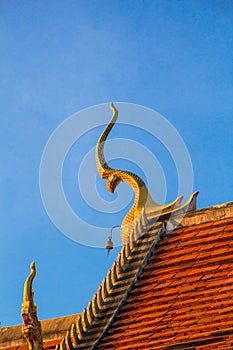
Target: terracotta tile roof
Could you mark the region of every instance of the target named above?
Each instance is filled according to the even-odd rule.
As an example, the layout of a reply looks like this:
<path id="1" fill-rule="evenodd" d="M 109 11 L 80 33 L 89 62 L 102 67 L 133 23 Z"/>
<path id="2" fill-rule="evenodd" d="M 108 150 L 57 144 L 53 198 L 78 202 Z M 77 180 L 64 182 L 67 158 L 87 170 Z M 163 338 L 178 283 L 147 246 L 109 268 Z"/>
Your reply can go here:
<path id="1" fill-rule="evenodd" d="M 233 242 L 232 238 L 233 230 L 233 218 L 229 218 L 168 232 L 156 248 L 144 269 L 111 325 L 95 349 L 186 349 L 233 349 Z"/>
<path id="2" fill-rule="evenodd" d="M 163 224 L 153 222 L 153 218 L 144 214 L 133 230 L 129 243 L 123 247 L 116 261 L 91 301 L 59 345 L 63 350 L 74 349 L 164 349 L 197 348 L 209 349 L 214 343 L 223 342 L 225 347 L 233 335 L 231 328 L 233 324 L 232 277 L 231 262 L 233 258 L 233 248 L 231 241 L 233 218 L 233 202 L 223 205 L 188 213 L 182 221 L 180 228 L 168 232 Z"/>

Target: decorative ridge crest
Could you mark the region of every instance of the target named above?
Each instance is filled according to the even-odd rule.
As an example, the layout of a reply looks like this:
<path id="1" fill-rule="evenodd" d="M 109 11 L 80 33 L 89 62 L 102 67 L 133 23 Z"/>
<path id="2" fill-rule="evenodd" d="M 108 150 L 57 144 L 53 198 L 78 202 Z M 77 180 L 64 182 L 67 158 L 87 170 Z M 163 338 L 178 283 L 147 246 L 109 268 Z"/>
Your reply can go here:
<path id="1" fill-rule="evenodd" d="M 127 244 L 123 245 L 121 252 L 118 255 L 116 260 L 113 264 L 111 269 L 108 270 L 107 275 L 103 279 L 92 299 L 88 304 L 88 306 L 84 308 L 82 313 L 78 315 L 77 321 L 71 325 L 71 329 L 67 331 L 66 335 L 56 348 L 58 350 L 73 350 L 74 348 L 78 348 L 94 321 L 105 307 L 106 304 L 114 288 L 121 278 L 125 267 L 132 255 L 133 250 L 134 250 L 142 237 L 146 234 L 148 227 L 148 221 L 146 217 L 145 210 L 143 210 L 141 215 L 135 223 Z M 158 229 L 162 227 L 162 223 L 159 223 Z M 159 240 L 159 233 L 158 238 Z"/>
<path id="2" fill-rule="evenodd" d="M 41 329 L 41 325 L 38 319 L 37 314 L 37 308 L 34 302 L 34 292 L 32 288 L 32 284 L 36 274 L 35 262 L 32 262 L 30 266 L 31 271 L 28 277 L 25 282 L 24 286 L 23 301 L 22 307 L 21 314 L 24 324 L 23 329 L 22 327 L 22 332 L 27 341 L 29 346 L 29 350 L 43 350 L 43 345 Z"/>
<path id="3" fill-rule="evenodd" d="M 116 308 L 113 315 L 112 316 L 108 321 L 102 333 L 92 346 L 93 347 L 90 348 L 94 350 L 106 332 L 109 326 L 115 318 L 116 314 L 117 315 L 123 304 L 127 298 L 128 294 L 132 289 L 135 283 L 138 279 L 138 278 L 144 269 L 153 253 L 155 246 L 160 242 L 158 241 L 162 240 L 166 232 L 166 226 L 164 222 L 160 222 L 158 226 L 156 227 L 157 229 L 157 233 L 156 237 L 152 240 L 149 248 L 146 252 L 146 254 L 143 259 L 142 264 L 140 264 L 137 271 L 134 276 L 133 280 L 130 282 L 129 287 L 126 294 L 123 297 Z M 141 224 L 142 220 L 138 220 L 139 224 L 137 227 L 139 238 L 136 244 L 140 242 L 139 241 L 148 231 L 145 226 L 141 226 Z M 130 245 L 130 240 L 134 241 L 134 232 L 132 232 L 132 233 L 129 240 L 127 245 L 123 246 L 122 250 L 126 246 L 126 250 Z M 153 227 L 155 228 L 154 224 Z"/>
<path id="4" fill-rule="evenodd" d="M 109 107 L 113 113 L 112 118 L 102 133 L 97 143 L 96 150 L 96 162 L 98 171 L 101 177 L 102 178 L 107 180 L 106 185 L 107 189 L 110 193 L 114 193 L 115 189 L 121 181 L 125 182 L 132 187 L 135 195 L 134 203 L 129 211 L 124 218 L 121 226 L 122 228 L 121 234 L 123 243 L 126 244 L 135 221 L 141 216 L 143 209 L 155 212 L 157 217 L 162 215 L 171 213 L 181 207 L 182 195 L 169 204 L 161 205 L 154 201 L 150 194 L 144 181 L 137 175 L 131 172 L 112 168 L 108 165 L 104 155 L 104 147 L 108 136 L 116 122 L 118 115 L 118 111 L 112 102 Z M 185 207 L 189 201 L 184 205 Z"/>

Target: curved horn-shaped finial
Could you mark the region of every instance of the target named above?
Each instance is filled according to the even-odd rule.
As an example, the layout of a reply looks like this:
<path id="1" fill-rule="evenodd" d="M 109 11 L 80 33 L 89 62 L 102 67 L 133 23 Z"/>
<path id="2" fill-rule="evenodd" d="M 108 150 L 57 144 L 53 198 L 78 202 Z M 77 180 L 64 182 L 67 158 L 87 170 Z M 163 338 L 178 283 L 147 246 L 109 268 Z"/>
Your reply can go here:
<path id="1" fill-rule="evenodd" d="M 36 271 L 35 262 L 32 262 L 30 266 L 30 270 L 31 270 L 29 275 L 25 282 L 24 287 L 23 299 L 23 303 L 30 302 L 34 303 L 33 298 L 33 294 L 32 283 L 35 277 L 36 273 Z"/>
<path id="2" fill-rule="evenodd" d="M 32 284 L 36 274 L 35 262 L 32 262 L 30 266 L 30 273 L 28 277 L 25 282 L 24 286 L 23 301 L 21 314 L 24 324 L 22 331 L 23 334 L 28 343 L 29 350 L 43 350 L 43 343 L 42 338 L 41 325 L 39 321 L 38 321 L 36 304 L 35 306 L 34 301 L 34 292 L 32 288 Z"/>
<path id="3" fill-rule="evenodd" d="M 110 121 L 105 129 L 101 135 L 98 141 L 96 148 L 96 158 L 97 168 L 99 173 L 101 177 L 105 176 L 105 173 L 106 171 L 111 169 L 108 165 L 105 159 L 104 152 L 104 148 L 106 140 L 108 136 L 116 121 L 118 116 L 118 112 L 113 103 L 110 104 L 110 108 L 113 112 L 113 115 Z"/>
<path id="4" fill-rule="evenodd" d="M 158 215 L 164 212 L 168 213 L 173 211 L 176 208 L 180 206 L 183 197 L 181 196 L 171 203 L 166 205 L 160 205 L 152 199 L 146 186 L 144 182 L 140 177 L 135 174 L 131 172 L 120 170 L 114 169 L 110 167 L 106 161 L 104 154 L 104 148 L 106 140 L 116 121 L 118 116 L 118 111 L 112 102 L 109 106 L 113 113 L 112 117 L 109 123 L 104 130 L 99 139 L 97 143 L 96 150 L 96 158 L 97 168 L 99 173 L 102 178 L 107 179 L 107 188 L 109 192 L 113 193 L 120 182 L 121 181 L 125 182 L 131 186 L 135 194 L 135 199 L 133 205 L 130 210 L 125 217 L 122 223 L 122 237 L 123 243 L 127 242 L 130 231 L 131 232 L 134 221 L 141 215 L 143 209 L 147 209 L 155 211 Z"/>

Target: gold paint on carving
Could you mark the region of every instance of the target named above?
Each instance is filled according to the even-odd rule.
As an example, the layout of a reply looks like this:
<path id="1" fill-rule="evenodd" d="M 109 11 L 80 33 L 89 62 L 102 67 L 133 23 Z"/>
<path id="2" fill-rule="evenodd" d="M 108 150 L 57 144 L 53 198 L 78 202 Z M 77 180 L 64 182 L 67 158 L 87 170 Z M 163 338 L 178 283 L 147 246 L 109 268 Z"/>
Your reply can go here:
<path id="1" fill-rule="evenodd" d="M 132 187 L 135 195 L 134 202 L 131 208 L 123 220 L 121 227 L 122 240 L 125 245 L 127 243 L 129 236 L 132 231 L 134 223 L 140 216 L 144 210 L 151 212 L 155 212 L 157 216 L 170 213 L 179 208 L 183 197 L 179 197 L 171 203 L 166 205 L 160 205 L 155 201 L 152 198 L 143 180 L 137 175 L 129 171 L 119 170 L 111 168 L 106 161 L 104 154 L 104 148 L 106 140 L 118 117 L 118 111 L 112 102 L 109 106 L 113 113 L 112 118 L 107 126 L 104 130 L 99 139 L 96 148 L 96 162 L 98 171 L 101 177 L 102 178 L 107 180 L 106 186 L 109 192 L 113 193 L 118 185 L 121 181 L 125 182 Z M 190 202 L 192 197 L 187 201 Z M 185 204 L 182 208 L 186 206 Z"/>
<path id="2" fill-rule="evenodd" d="M 42 350 L 43 348 L 42 334 L 41 329 L 41 325 L 38 319 L 37 314 L 37 309 L 34 303 L 34 292 L 32 288 L 32 283 L 36 275 L 36 271 L 35 262 L 32 262 L 30 266 L 31 271 L 28 277 L 25 282 L 24 286 L 23 301 L 22 307 L 21 314 L 24 324 L 23 329 L 22 327 L 22 332 L 28 343 L 29 350 Z"/>

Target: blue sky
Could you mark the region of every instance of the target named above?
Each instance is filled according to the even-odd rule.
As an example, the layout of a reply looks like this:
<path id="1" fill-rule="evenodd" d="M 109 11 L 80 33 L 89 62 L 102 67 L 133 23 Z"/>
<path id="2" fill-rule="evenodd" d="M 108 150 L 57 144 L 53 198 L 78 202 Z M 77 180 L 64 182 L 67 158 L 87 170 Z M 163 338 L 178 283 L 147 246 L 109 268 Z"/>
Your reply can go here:
<path id="1" fill-rule="evenodd" d="M 112 101 L 136 103 L 158 111 L 177 129 L 186 144 L 192 160 L 194 175 L 194 190 L 199 190 L 198 208 L 232 201 L 232 147 L 233 77 L 232 60 L 233 6 L 231 1 L 110 1 L 29 1 L 0 1 L 1 54 L 0 58 L 1 114 L 1 234 L 0 268 L 1 272 L 0 288 L 1 292 L 0 319 L 2 326 L 21 323 L 20 313 L 24 280 L 28 274 L 30 261 L 36 260 L 38 273 L 34 283 L 35 297 L 40 319 L 44 319 L 81 312 L 93 295 L 106 272 L 111 266 L 119 250 L 114 250 L 107 259 L 105 250 L 82 246 L 65 237 L 51 222 L 43 206 L 39 185 L 39 170 L 42 153 L 51 133 L 71 115 L 91 106 Z M 84 144 L 73 148 L 73 156 L 67 159 L 67 169 L 73 173 L 64 178 L 68 198 L 75 189 L 74 178 L 77 168 L 73 163 L 83 151 Z M 100 180 L 97 179 L 102 197 L 111 200 Z M 98 129 L 89 144 L 92 148 L 102 129 Z M 71 200 L 75 208 L 75 193 Z M 82 213 L 88 218 L 88 211 Z M 101 216 L 95 220 L 103 220 Z"/>

